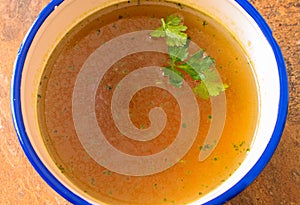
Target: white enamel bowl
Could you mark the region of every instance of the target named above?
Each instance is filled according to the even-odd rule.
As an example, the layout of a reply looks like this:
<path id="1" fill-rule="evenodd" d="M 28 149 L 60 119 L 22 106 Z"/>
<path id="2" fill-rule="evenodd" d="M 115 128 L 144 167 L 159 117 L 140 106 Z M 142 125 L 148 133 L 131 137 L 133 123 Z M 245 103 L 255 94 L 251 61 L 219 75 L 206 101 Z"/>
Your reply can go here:
<path id="1" fill-rule="evenodd" d="M 224 25 L 241 43 L 253 63 L 254 71 L 257 82 L 259 97 L 259 119 L 252 146 L 245 160 L 232 176 L 217 188 L 192 204 L 220 204 L 235 196 L 249 185 L 259 174 L 269 161 L 279 142 L 286 120 L 288 100 L 288 85 L 285 66 L 281 52 L 273 37 L 270 29 L 262 17 L 247 0 L 185 0 L 184 4 L 191 6 L 211 16 Z M 11 88 L 11 106 L 15 128 L 21 145 L 30 162 L 45 181 L 62 196 L 74 204 L 96 204 L 97 202 L 71 183 L 59 170 L 51 159 L 39 134 L 39 129 L 36 114 L 36 96 L 39 80 L 45 63 L 50 52 L 65 33 L 85 17 L 102 8 L 118 2 L 114 0 L 52 0 L 39 15 L 26 36 L 20 48 L 14 67 Z"/>

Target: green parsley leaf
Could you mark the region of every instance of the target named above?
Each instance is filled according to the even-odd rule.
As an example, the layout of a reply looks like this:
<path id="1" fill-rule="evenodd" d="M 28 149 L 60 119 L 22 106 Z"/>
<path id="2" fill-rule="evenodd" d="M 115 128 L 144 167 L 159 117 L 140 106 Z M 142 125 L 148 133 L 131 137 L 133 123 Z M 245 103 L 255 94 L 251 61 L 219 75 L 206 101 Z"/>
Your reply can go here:
<path id="1" fill-rule="evenodd" d="M 202 81 L 206 86 L 207 89 L 210 96 L 218 96 L 221 92 L 225 91 L 226 88 L 224 86 L 222 82 L 205 81 L 204 81 Z"/>
<path id="2" fill-rule="evenodd" d="M 216 82 L 220 81 L 221 84 L 221 81 L 217 72 L 217 71 L 212 68 L 207 68 L 209 69 L 201 70 L 200 72 L 201 80 L 207 82 L 207 81 Z"/>
<path id="3" fill-rule="evenodd" d="M 205 100 L 209 99 L 210 96 L 206 87 L 206 86 L 202 80 L 200 83 L 201 84 L 199 84 L 195 87 L 193 89 L 194 93 L 195 93 L 201 98 L 205 99 Z"/>
<path id="4" fill-rule="evenodd" d="M 150 33 L 151 36 L 154 37 L 165 37 L 165 32 L 162 27 L 160 27 Z"/>
<path id="5" fill-rule="evenodd" d="M 201 80 L 201 79 L 198 72 L 189 65 L 186 63 L 184 63 L 180 65 L 177 65 L 177 67 L 183 70 L 187 73 L 195 80 Z"/>
<path id="6" fill-rule="evenodd" d="M 188 29 L 185 25 L 182 25 L 182 18 L 175 15 L 171 15 L 166 18 L 167 19 L 161 18 L 162 26 L 151 32 L 150 35 L 153 37 L 165 37 L 168 48 L 168 52 L 170 59 L 170 65 L 164 68 L 163 71 L 164 76 L 168 76 L 170 83 L 177 87 L 181 87 L 183 80 L 184 74 L 180 71 L 183 71 L 190 75 L 195 81 L 201 81 L 192 89 L 198 96 L 204 99 L 209 99 L 210 96 L 216 96 L 228 88 L 228 84 L 223 84 L 215 68 L 215 63 L 214 59 L 210 57 L 205 55 L 202 49 L 190 56 L 188 60 L 189 52 L 188 53 L 189 42 L 188 35 L 184 32 Z"/>
<path id="7" fill-rule="evenodd" d="M 228 85 L 222 83 L 222 82 L 216 70 L 215 69 L 215 60 L 208 56 L 204 56 L 204 52 L 205 51 L 201 50 L 191 56 L 187 63 L 191 68 L 189 69 L 191 70 L 195 70 L 199 77 L 201 81 L 199 85 L 194 88 L 194 92 L 199 95 L 199 97 L 206 99 L 208 99 L 210 95 L 211 96 L 217 96 L 227 88 L 228 88 Z M 189 74 L 193 77 L 193 79 L 197 80 L 194 75 Z"/>
<path id="8" fill-rule="evenodd" d="M 169 78 L 169 82 L 173 85 L 177 87 L 181 87 L 183 80 L 183 74 L 175 68 L 171 66 L 167 67 L 166 66 L 163 70 L 163 72 L 164 76 L 168 76 Z"/>
<path id="9" fill-rule="evenodd" d="M 166 21 L 168 25 L 171 25 L 176 26 L 181 24 L 182 20 L 179 16 L 174 15 L 170 15 L 166 17 Z"/>
<path id="10" fill-rule="evenodd" d="M 166 42 L 168 46 L 184 46 L 186 43 L 187 39 L 187 35 L 188 34 L 184 33 L 187 29 L 188 28 L 180 23 L 182 23 L 182 19 L 179 16 L 171 15 L 166 18 L 166 23 L 165 21 L 162 17 L 162 20 L 161 18 L 162 26 L 151 32 L 150 35 L 153 37 L 164 37 L 166 38 Z"/>
<path id="11" fill-rule="evenodd" d="M 186 60 L 186 58 L 187 58 L 189 54 L 187 50 L 188 50 L 188 45 L 184 45 L 186 46 L 169 46 L 168 49 L 168 53 L 173 63 L 174 62 L 178 62 Z"/>
<path id="12" fill-rule="evenodd" d="M 168 49 L 168 53 L 171 61 L 170 64 L 171 64 L 169 67 L 165 68 L 169 70 L 164 70 L 164 75 L 169 77 L 169 82 L 175 86 L 177 87 L 181 87 L 183 79 L 183 74 L 175 67 L 178 67 L 178 63 L 180 63 L 184 61 L 188 56 L 189 54 L 187 50 L 188 48 L 188 43 L 184 46 L 169 46 Z M 177 74 L 175 75 L 169 72 L 174 72 Z"/>
<path id="13" fill-rule="evenodd" d="M 188 62 L 190 65 L 191 66 L 195 65 L 197 61 L 198 61 L 202 59 L 204 54 L 204 50 L 200 49 L 202 50 L 200 50 L 192 55 L 189 60 Z"/>
<path id="14" fill-rule="evenodd" d="M 200 73 L 210 68 L 211 67 L 215 66 L 215 64 L 214 59 L 208 56 L 204 57 L 204 50 L 200 50 L 191 56 L 187 63 L 192 68 L 197 72 Z"/>
<path id="15" fill-rule="evenodd" d="M 202 75 L 201 79 L 204 84 L 205 85 L 210 96 L 218 96 L 221 92 L 225 91 L 225 90 L 228 86 L 225 84 L 223 84 L 216 70 L 214 70 L 210 68 L 211 69 L 209 69 L 202 71 Z"/>
<path id="16" fill-rule="evenodd" d="M 182 32 L 183 31 L 184 31 L 188 28 L 185 26 L 168 26 L 168 28 L 166 30 L 166 41 L 168 46 L 184 46 L 186 43 L 187 38 L 187 34 Z"/>

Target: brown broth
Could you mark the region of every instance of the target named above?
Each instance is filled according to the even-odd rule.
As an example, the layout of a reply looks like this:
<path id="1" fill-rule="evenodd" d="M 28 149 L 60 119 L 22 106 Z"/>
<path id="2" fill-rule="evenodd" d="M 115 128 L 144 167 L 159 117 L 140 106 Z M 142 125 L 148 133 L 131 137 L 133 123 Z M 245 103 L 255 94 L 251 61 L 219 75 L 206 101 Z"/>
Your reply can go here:
<path id="1" fill-rule="evenodd" d="M 183 204 L 195 201 L 217 187 L 237 169 L 245 157 L 250 148 L 257 121 L 258 109 L 258 101 L 255 80 L 250 64 L 242 48 L 228 31 L 211 18 L 184 6 L 168 3 L 149 3 L 145 6 L 142 0 L 139 6 L 135 3 L 124 3 L 99 12 L 82 22 L 64 37 L 52 54 L 47 64 L 41 81 L 38 97 L 38 112 L 40 127 L 44 141 L 49 153 L 63 174 L 73 183 L 95 199 L 110 204 Z M 122 34 L 134 31 L 155 29 L 160 26 L 160 18 L 175 13 L 184 17 L 184 22 L 188 27 L 188 36 L 216 60 L 216 66 L 223 81 L 230 85 L 226 91 L 227 109 L 226 123 L 221 139 L 213 153 L 203 162 L 198 161 L 199 152 L 209 128 L 211 120 L 211 114 L 210 101 L 197 98 L 200 109 L 200 115 L 201 122 L 197 137 L 190 151 L 176 164 L 163 172 L 147 176 L 128 176 L 115 173 L 106 169 L 93 160 L 84 149 L 77 137 L 72 117 L 72 96 L 75 83 L 78 73 L 89 55 L 106 42 Z M 108 141 L 116 148 L 126 153 L 134 155 L 147 155 L 159 152 L 173 141 L 180 126 L 180 110 L 174 97 L 162 89 L 150 87 L 140 90 L 133 98 L 130 105 L 131 121 L 139 128 L 143 129 L 149 127 L 150 123 L 147 115 L 152 107 L 161 106 L 168 116 L 166 127 L 162 133 L 156 138 L 147 142 L 139 142 L 127 138 L 120 133 L 114 124 L 110 111 L 111 98 L 117 84 L 123 77 L 134 70 L 145 66 L 158 65 L 165 66 L 168 60 L 165 54 L 150 52 L 144 52 L 126 56 L 113 65 L 105 75 L 97 89 L 95 111 L 99 126 L 103 131 Z M 189 79 L 190 84 L 194 83 Z"/>

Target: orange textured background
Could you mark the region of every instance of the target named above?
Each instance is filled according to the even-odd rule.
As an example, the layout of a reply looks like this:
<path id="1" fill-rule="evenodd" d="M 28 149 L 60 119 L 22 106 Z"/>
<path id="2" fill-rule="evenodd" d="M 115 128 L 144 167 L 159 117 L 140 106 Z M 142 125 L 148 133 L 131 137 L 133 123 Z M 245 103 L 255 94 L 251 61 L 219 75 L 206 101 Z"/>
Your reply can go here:
<path id="1" fill-rule="evenodd" d="M 273 31 L 273 34 L 280 46 L 284 55 L 288 71 L 290 91 L 290 101 L 288 118 L 286 126 L 279 146 L 270 162 L 260 175 L 249 187 L 236 197 L 227 203 L 233 205 L 237 204 L 248 205 L 264 204 L 271 205 L 283 204 L 284 205 L 300 205 L 300 199 L 300 99 L 300 0 L 249 0 L 264 17 Z M 12 124 L 9 100 L 10 81 L 12 72 L 13 65 L 17 52 L 22 40 L 28 29 L 42 8 L 47 4 L 49 0 L 0 0 L 0 204 L 20 204 L 24 205 L 28 204 L 32 205 L 49 204 L 70 204 L 56 193 L 46 184 L 32 167 L 21 149 Z"/>

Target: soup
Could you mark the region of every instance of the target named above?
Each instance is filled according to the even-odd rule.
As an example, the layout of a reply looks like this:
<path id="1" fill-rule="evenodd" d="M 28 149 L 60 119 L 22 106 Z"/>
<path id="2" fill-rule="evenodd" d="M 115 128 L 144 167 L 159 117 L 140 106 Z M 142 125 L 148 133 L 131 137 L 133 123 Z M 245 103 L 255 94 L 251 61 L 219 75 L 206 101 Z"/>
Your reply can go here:
<path id="1" fill-rule="evenodd" d="M 58 44 L 49 59 L 40 82 L 39 92 L 37 96 L 39 125 L 46 148 L 61 172 L 74 184 L 99 203 L 116 204 L 185 204 L 195 201 L 211 191 L 230 177 L 243 161 L 251 147 L 252 137 L 255 132 L 258 114 L 258 97 L 254 74 L 246 54 L 234 37 L 221 25 L 212 18 L 181 4 L 150 1 L 127 2 L 111 6 L 92 15 L 73 28 Z M 196 96 L 190 101 L 193 105 L 178 102 L 178 98 L 185 100 L 186 87 L 195 87 L 195 80 L 186 75 L 184 77 L 185 83 L 182 88 L 164 84 L 165 77 L 161 68 L 168 66 L 169 57 L 167 53 L 153 48 L 121 55 L 113 61 L 109 61 L 113 55 L 140 46 L 137 34 L 153 30 L 161 26 L 161 19 L 174 14 L 182 17 L 186 26 L 188 35 L 197 48 L 201 48 L 215 60 L 215 66 L 222 80 L 229 86 L 223 94 L 223 105 L 216 103 L 217 106 L 225 106 L 226 111 L 221 134 L 212 140 L 208 139 L 213 122 L 218 120 L 218 114 L 213 109 L 215 96 L 208 100 Z M 116 95 L 128 84 L 139 87 L 133 89 L 134 93 L 128 100 Z M 123 112 L 132 124 L 126 126 L 136 131 L 124 130 L 122 125 L 116 125 L 116 121 L 121 117 Z M 175 152 L 174 156 L 162 158 L 162 166 L 146 157 Z M 162 124 L 162 130 L 157 131 L 158 135 L 152 134 L 151 127 L 155 124 Z M 173 143 L 181 144 L 187 150 L 169 149 Z M 124 34 L 129 44 L 119 43 L 113 39 L 123 38 Z M 151 117 L 161 111 L 165 113 L 164 118 Z M 182 120 L 186 113 L 198 119 Z M 184 133 L 187 137 L 178 142 L 178 133 Z M 91 97 L 89 88 L 91 84 L 97 88 Z M 150 38 L 152 46 L 157 41 L 146 34 L 145 41 Z M 118 161 L 117 156 L 123 152 L 124 162 Z M 129 137 L 130 133 L 145 133 L 133 137 Z M 103 49 L 108 45 L 115 45 L 109 50 Z M 150 78 L 154 86 L 146 86 Z M 98 138 L 98 132 L 92 130 L 100 130 L 103 136 Z M 154 79 L 146 71 L 150 73 L 154 70 Z M 84 78 L 80 78 L 85 72 L 89 74 Z M 209 153 L 201 158 L 199 153 Z M 176 93 L 164 88 L 169 86 Z M 149 161 L 139 161 L 140 157 Z M 88 70 L 94 66 L 96 71 Z M 104 148 L 109 145 L 114 149 Z M 157 107 L 159 111 L 152 112 Z M 87 133 L 84 138 L 81 133 Z M 132 75 L 138 76 L 131 79 Z M 96 121 L 96 127 L 92 119 Z M 130 159 L 136 159 L 135 163 Z M 104 71 L 106 64 L 108 68 Z M 101 154 L 97 155 L 98 150 Z"/>

